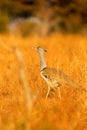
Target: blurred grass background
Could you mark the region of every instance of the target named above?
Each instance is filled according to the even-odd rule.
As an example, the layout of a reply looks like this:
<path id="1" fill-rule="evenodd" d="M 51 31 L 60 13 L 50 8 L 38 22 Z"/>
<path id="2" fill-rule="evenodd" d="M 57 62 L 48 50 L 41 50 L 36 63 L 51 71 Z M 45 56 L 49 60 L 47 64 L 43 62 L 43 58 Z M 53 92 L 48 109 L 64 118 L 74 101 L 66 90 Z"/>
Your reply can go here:
<path id="1" fill-rule="evenodd" d="M 56 89 L 52 92 L 51 92 L 50 96 L 45 103 L 45 97 L 47 90 L 47 86 L 40 76 L 39 71 L 40 70 L 38 54 L 32 49 L 32 46 L 36 46 L 40 45 L 47 49 L 48 54 L 45 54 L 46 60 L 48 66 L 62 69 L 62 70 L 76 81 L 85 89 L 87 86 L 87 36 L 86 38 L 87 32 L 87 0 L 13 0 L 0 0 L 0 39 L 4 44 L 6 46 L 1 45 L 0 48 L 0 109 L 0 130 L 27 130 L 26 124 L 30 124 L 32 130 L 87 130 L 87 93 L 80 91 L 76 91 L 70 86 L 64 85 L 61 87 L 62 101 L 59 100 L 58 94 Z M 37 97 L 32 108 L 30 116 L 27 120 L 26 118 L 26 112 L 25 108 L 26 104 L 24 100 L 24 91 L 20 82 L 18 61 L 14 53 L 7 50 L 6 47 L 12 48 L 14 43 L 18 43 L 17 44 L 23 56 L 25 69 L 25 73 L 27 77 L 27 80 L 30 85 L 32 91 Z"/>
<path id="2" fill-rule="evenodd" d="M 79 35 L 74 34 L 76 35 L 68 34 L 69 35 L 55 33 L 50 36 L 44 37 L 38 37 L 34 36 L 28 37 L 25 38 L 20 36 L 6 35 L 0 35 L 0 37 L 8 47 L 12 47 L 14 42 L 16 42 L 23 56 L 25 69 L 25 73 L 27 77 L 27 80 L 32 90 L 32 91 L 36 96 L 37 97 L 32 108 L 31 113 L 28 119 L 26 117 L 26 112 L 25 108 L 26 104 L 24 98 L 24 91 L 22 86 L 20 82 L 19 71 L 19 67 L 18 62 L 16 56 L 13 52 L 8 52 L 2 45 L 0 48 L 0 62 L 1 60 L 0 67 L 0 129 L 3 130 L 27 130 L 26 125 L 26 123 L 31 125 L 31 130 L 82 130 L 86 130 L 87 128 L 87 93 L 86 93 L 82 91 L 77 91 L 72 87 L 68 85 L 62 85 L 61 88 L 62 100 L 59 99 L 57 89 L 50 93 L 50 97 L 45 102 L 45 98 L 47 90 L 47 85 L 43 80 L 40 75 L 39 57 L 38 56 L 37 52 L 32 49 L 32 46 L 42 45 L 46 50 L 47 48 L 47 53 L 45 54 L 45 58 L 48 66 L 56 68 L 59 68 L 72 78 L 82 86 L 82 88 L 86 88 L 87 86 L 87 37 Z"/>
<path id="3" fill-rule="evenodd" d="M 60 31 L 64 33 L 78 33 L 87 34 L 87 0 L 82 0 L 84 1 L 78 0 L 18 0 L 12 1 L 14 0 L 4 0 L 0 2 L 0 23 L 1 27 L 0 28 L 0 32 L 9 31 L 15 31 L 13 30 L 19 31 L 22 36 L 27 36 L 31 34 L 33 32 L 37 33 L 39 35 L 47 35 L 52 33 L 56 31 Z"/>

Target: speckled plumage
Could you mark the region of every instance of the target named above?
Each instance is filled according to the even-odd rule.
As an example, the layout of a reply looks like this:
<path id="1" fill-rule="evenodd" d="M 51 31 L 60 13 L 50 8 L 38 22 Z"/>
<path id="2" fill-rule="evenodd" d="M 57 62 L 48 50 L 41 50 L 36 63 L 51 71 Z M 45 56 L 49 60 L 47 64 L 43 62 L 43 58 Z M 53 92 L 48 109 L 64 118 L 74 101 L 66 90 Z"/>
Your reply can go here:
<path id="1" fill-rule="evenodd" d="M 41 68 L 40 72 L 41 76 L 45 81 L 48 85 L 48 91 L 46 96 L 46 100 L 50 92 L 51 87 L 52 89 L 56 87 L 58 88 L 59 94 L 60 99 L 61 99 L 60 86 L 62 86 L 62 84 L 66 84 L 70 85 L 76 89 L 78 89 L 85 90 L 83 89 L 79 86 L 78 85 L 77 83 L 68 76 L 62 71 L 58 69 L 54 68 L 51 68 L 47 67 L 46 63 L 44 59 L 44 53 L 46 50 L 39 46 L 34 48 L 38 51 L 40 58 L 40 68 Z"/>
<path id="2" fill-rule="evenodd" d="M 44 77 L 44 80 L 48 83 L 49 83 L 52 88 L 57 87 L 59 87 L 63 85 L 61 84 L 65 84 L 64 83 L 72 86 L 76 88 L 77 88 L 78 84 L 68 76 L 61 70 L 53 68 L 49 68 L 47 67 L 43 69 L 40 73 L 42 77 L 43 79 Z"/>

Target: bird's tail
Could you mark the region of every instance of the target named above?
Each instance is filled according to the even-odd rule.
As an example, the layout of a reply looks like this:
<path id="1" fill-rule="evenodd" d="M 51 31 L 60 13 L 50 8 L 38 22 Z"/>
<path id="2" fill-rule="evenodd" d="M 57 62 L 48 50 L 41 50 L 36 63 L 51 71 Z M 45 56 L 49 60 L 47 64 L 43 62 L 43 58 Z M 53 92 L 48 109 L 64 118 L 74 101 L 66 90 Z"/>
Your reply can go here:
<path id="1" fill-rule="evenodd" d="M 58 72 L 60 73 L 60 77 L 62 78 L 66 85 L 67 84 L 71 86 L 77 90 L 79 90 L 87 92 L 87 88 L 84 88 L 81 86 L 75 81 L 67 75 L 62 71 Z"/>

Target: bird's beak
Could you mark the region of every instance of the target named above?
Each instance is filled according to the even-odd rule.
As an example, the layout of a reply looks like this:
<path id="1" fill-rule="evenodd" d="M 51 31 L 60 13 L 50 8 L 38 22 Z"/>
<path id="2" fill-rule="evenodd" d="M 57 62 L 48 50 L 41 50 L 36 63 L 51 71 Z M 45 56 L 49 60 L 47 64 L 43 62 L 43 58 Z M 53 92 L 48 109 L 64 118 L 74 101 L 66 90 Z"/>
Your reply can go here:
<path id="1" fill-rule="evenodd" d="M 37 47 L 32 47 L 32 49 L 37 50 Z"/>

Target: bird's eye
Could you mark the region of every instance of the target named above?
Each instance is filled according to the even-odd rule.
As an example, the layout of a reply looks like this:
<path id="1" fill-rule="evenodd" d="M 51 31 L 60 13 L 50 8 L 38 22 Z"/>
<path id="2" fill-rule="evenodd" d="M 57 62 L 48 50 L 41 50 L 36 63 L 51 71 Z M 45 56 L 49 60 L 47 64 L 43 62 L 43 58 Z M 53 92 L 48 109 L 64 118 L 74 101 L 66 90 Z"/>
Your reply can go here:
<path id="1" fill-rule="evenodd" d="M 48 75 L 44 75 L 44 77 L 49 79 L 49 76 Z"/>
<path id="2" fill-rule="evenodd" d="M 46 78 L 48 78 L 48 76 L 46 75 L 43 76 Z"/>

